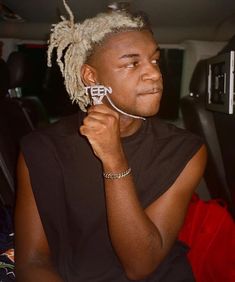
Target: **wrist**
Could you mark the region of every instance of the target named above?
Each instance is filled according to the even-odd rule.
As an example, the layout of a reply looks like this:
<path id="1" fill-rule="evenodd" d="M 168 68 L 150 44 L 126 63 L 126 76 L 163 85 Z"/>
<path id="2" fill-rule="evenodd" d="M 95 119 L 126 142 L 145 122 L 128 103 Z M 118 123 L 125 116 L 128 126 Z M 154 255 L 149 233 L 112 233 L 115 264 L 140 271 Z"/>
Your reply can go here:
<path id="1" fill-rule="evenodd" d="M 131 174 L 131 168 L 126 169 L 128 170 L 117 172 L 103 172 L 103 177 L 107 179 L 116 180 L 127 176 Z"/>
<path id="2" fill-rule="evenodd" d="M 110 156 L 106 159 L 102 161 L 103 169 L 104 172 L 121 172 L 127 170 L 129 167 L 127 160 L 124 155 L 118 155 L 116 156 Z"/>
<path id="3" fill-rule="evenodd" d="M 115 171 L 115 172 L 127 170 L 129 167 L 128 162 L 122 148 L 119 149 L 121 150 L 118 150 L 112 153 L 110 152 L 104 157 L 103 155 L 103 158 L 101 160 L 103 166 L 103 170 L 104 172 Z"/>

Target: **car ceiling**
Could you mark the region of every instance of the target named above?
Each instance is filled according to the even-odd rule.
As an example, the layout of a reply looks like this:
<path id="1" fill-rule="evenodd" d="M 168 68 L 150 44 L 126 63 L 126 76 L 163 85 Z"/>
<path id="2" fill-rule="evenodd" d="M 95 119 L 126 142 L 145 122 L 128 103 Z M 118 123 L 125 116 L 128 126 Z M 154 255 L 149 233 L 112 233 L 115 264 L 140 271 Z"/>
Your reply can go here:
<path id="1" fill-rule="evenodd" d="M 187 25 L 194 26 L 204 26 L 211 25 L 216 26 L 221 24 L 225 21 L 235 16 L 235 0 L 181 0 L 177 1 L 167 0 L 134 0 L 132 1 L 120 1 L 123 2 L 131 2 L 132 10 L 138 11 L 139 10 L 146 12 L 149 16 L 151 21 L 154 26 L 183 26 Z M 64 13 L 63 3 L 62 0 L 23 0 L 19 1 L 11 0 L 3 0 L 1 2 L 18 14 L 28 22 L 47 23 L 52 23 L 58 20 L 59 14 Z M 67 0 L 68 3 L 74 12 L 78 21 L 82 20 L 87 17 L 95 15 L 98 12 L 105 11 L 108 5 L 115 1 L 103 0 Z"/>
<path id="2" fill-rule="evenodd" d="M 160 29 L 161 33 L 170 29 L 188 29 L 191 33 L 200 39 L 200 34 L 202 34 L 201 38 L 212 40 L 216 38 L 211 34 L 215 34 L 218 29 L 220 34 L 217 36 L 219 40 L 226 40 L 235 32 L 235 0 L 180 0 L 176 1 L 172 0 L 121 0 L 116 2 L 129 2 L 132 11 L 144 11 L 148 15 L 153 27 Z M 13 0 L 0 0 L 1 3 L 10 9 L 16 14 L 23 18 L 26 24 L 46 24 L 59 22 L 60 15 L 67 15 L 62 0 L 23 0 L 19 1 Z M 116 0 L 67 0 L 67 1 L 73 12 L 77 21 L 81 21 L 88 17 L 94 16 L 97 13 L 107 10 L 107 6 Z M 8 22 L 0 18 L 0 27 Z M 228 23 L 230 32 L 226 31 Z M 174 32 L 169 33 L 173 34 Z"/>

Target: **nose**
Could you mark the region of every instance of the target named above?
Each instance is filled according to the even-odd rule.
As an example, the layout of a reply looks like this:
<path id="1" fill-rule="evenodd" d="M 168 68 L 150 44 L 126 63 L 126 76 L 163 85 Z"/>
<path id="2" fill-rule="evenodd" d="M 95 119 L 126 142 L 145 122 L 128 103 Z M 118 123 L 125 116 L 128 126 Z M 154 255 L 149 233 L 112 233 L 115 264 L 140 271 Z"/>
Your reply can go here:
<path id="1" fill-rule="evenodd" d="M 155 65 L 151 63 L 148 63 L 144 68 L 142 75 L 142 79 L 144 80 L 148 80 L 159 81 L 157 80 L 162 79 L 162 76 L 159 65 Z"/>

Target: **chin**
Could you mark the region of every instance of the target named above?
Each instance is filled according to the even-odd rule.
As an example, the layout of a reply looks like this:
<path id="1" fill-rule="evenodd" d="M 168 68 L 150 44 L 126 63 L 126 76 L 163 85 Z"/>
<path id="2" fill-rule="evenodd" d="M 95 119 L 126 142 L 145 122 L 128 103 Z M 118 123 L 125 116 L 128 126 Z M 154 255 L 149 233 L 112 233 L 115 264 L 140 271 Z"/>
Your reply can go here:
<path id="1" fill-rule="evenodd" d="M 148 109 L 145 108 L 140 115 L 144 117 L 150 117 L 156 115 L 159 111 L 160 105 L 158 104 L 157 106 L 153 107 L 152 107 Z"/>

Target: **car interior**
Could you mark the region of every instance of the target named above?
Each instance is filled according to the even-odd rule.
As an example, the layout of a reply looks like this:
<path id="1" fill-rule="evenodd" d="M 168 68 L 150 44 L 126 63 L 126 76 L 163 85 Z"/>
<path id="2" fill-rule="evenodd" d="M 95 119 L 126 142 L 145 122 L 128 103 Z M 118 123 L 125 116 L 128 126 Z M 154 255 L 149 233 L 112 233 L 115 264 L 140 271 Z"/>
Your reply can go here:
<path id="1" fill-rule="evenodd" d="M 164 81 L 164 92 L 158 117 L 194 133 L 202 137 L 206 145 L 208 153 L 208 160 L 203 179 L 197 189 L 198 194 L 203 200 L 220 199 L 227 208 L 231 216 L 235 219 L 235 92 L 234 71 L 235 49 L 235 0 L 182 0 L 178 1 L 164 0 L 122 0 L 118 1 L 104 0 L 93 1 L 89 0 L 67 0 L 68 4 L 74 12 L 75 18 L 79 22 L 98 13 L 110 9 L 144 13 L 148 18 L 161 51 L 161 69 Z M 55 64 L 50 68 L 46 65 L 47 42 L 52 23 L 57 23 L 62 15 L 67 16 L 62 0 L 21 1 L 5 0 L 0 0 L 0 207 L 0 253 L 5 253 L 8 249 L 14 250 L 14 238 L 13 216 L 15 200 L 17 159 L 19 152 L 19 144 L 22 137 L 32 131 L 57 121 L 61 118 L 79 111 L 78 105 L 70 103 L 59 69 Z M 0 280 L 5 281 L 11 281 L 15 279 L 13 274 L 10 280 Z"/>

